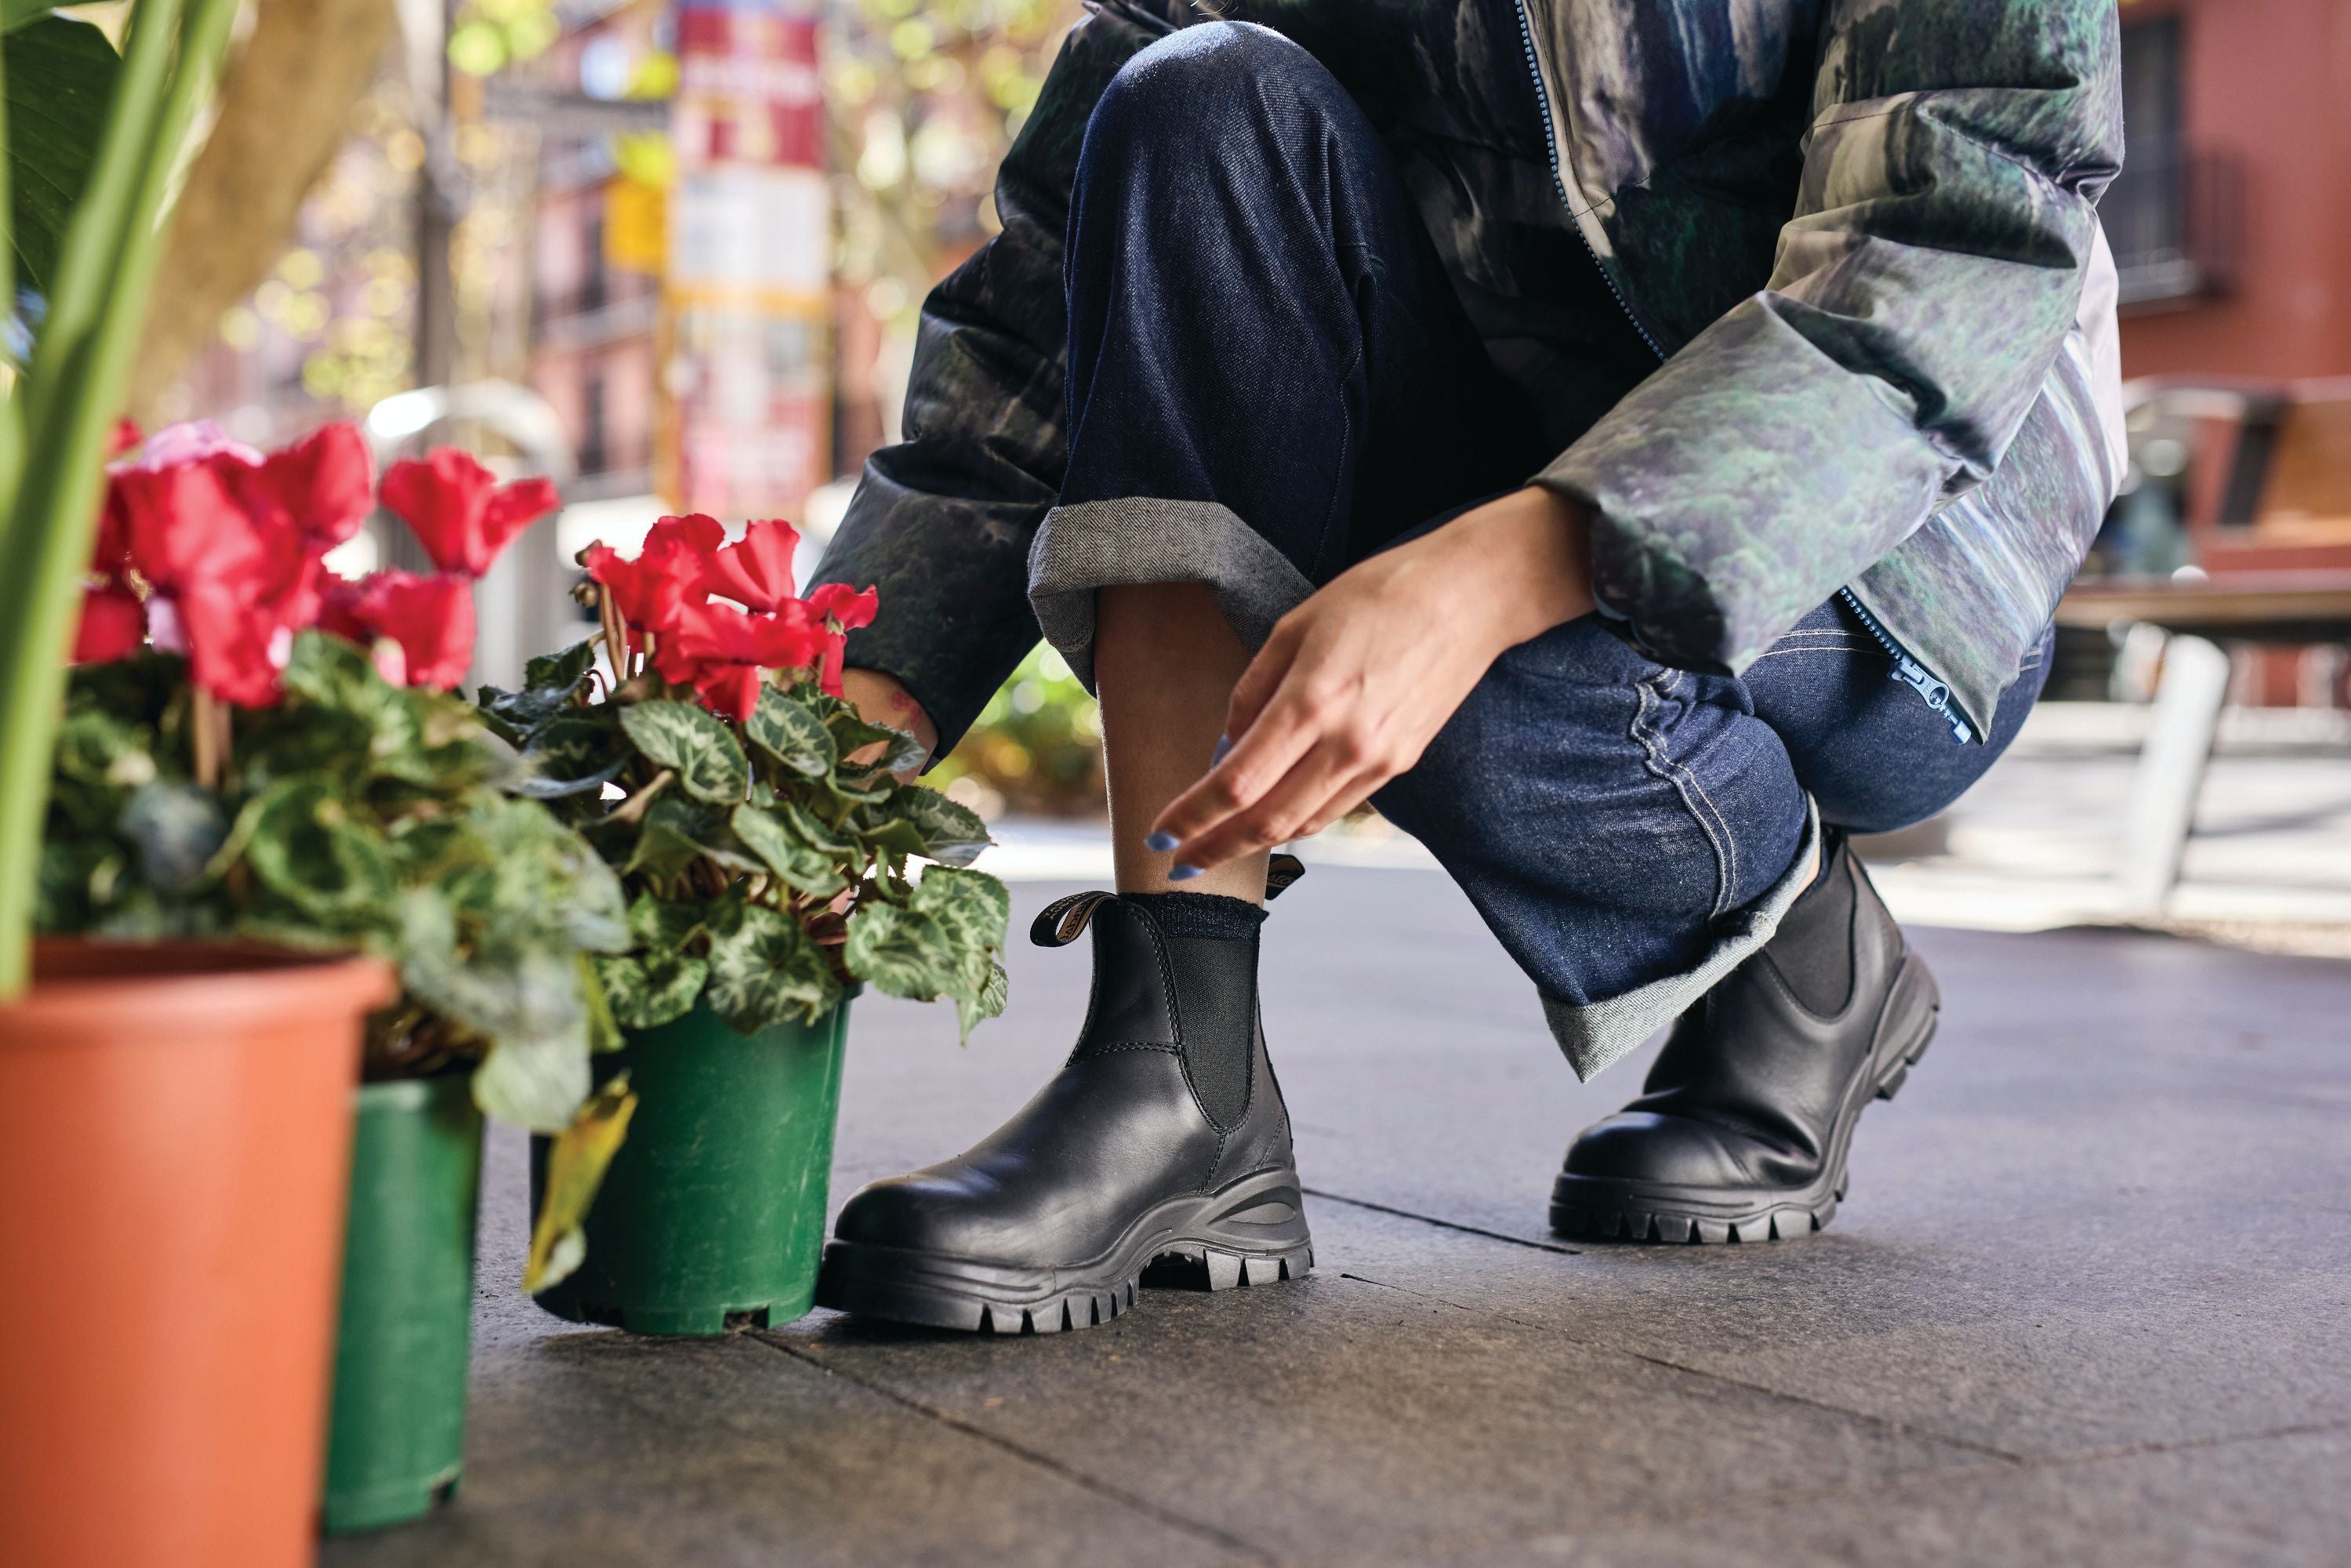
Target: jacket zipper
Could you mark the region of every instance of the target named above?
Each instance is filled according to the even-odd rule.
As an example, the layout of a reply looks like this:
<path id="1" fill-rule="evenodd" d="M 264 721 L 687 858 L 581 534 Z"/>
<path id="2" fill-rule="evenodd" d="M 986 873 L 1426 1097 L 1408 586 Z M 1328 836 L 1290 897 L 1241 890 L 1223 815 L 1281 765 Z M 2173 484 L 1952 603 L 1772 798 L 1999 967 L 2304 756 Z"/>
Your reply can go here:
<path id="1" fill-rule="evenodd" d="M 1534 86 L 1554 191 L 1570 214 L 1571 223 L 1612 298 L 1644 342 L 1662 363 L 1670 357 L 1641 319 L 1576 219 L 1574 201 L 1566 185 L 1545 82 L 1542 78 L 1527 0 L 1515 0 L 1524 54 Z M 1949 721 L 1959 742 L 1966 743 L 1973 734 L 1963 715 L 1951 706 L 1949 686 L 1911 656 L 1861 602 L 1849 586 L 1838 590 L 1841 599 L 1895 662 L 1891 678 L 1910 685 L 1928 706 Z"/>
<path id="2" fill-rule="evenodd" d="M 1837 591 L 1845 606 L 1895 662 L 1889 678 L 1911 686 L 1932 711 L 1941 715 L 1951 727 L 1958 742 L 1964 744 L 1973 738 L 1973 732 L 1963 713 L 1951 704 L 1949 688 L 1907 653 L 1848 586 Z"/>
<path id="3" fill-rule="evenodd" d="M 1670 357 L 1652 335 L 1602 261 L 1599 253 L 1577 220 L 1575 204 L 1564 183 L 1562 161 L 1546 87 L 1541 70 L 1526 0 L 1514 0 L 1520 28 L 1522 47 L 1534 86 L 1554 190 L 1570 214 L 1573 227 L 1614 301 L 1645 343 L 1662 363 Z"/>

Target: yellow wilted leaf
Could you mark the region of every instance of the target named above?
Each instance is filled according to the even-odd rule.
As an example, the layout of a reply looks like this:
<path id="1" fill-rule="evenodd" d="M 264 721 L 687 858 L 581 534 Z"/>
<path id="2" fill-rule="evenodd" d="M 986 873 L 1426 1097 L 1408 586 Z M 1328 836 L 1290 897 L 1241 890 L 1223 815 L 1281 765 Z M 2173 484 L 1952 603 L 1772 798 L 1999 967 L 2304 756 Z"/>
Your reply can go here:
<path id="1" fill-rule="evenodd" d="M 581 1227 L 613 1155 L 623 1142 L 637 1100 L 623 1071 L 604 1084 L 577 1113 L 569 1126 L 555 1138 L 547 1159 L 542 1205 L 535 1225 L 522 1286 L 527 1293 L 538 1294 L 563 1280 L 583 1261 L 587 1247 Z"/>

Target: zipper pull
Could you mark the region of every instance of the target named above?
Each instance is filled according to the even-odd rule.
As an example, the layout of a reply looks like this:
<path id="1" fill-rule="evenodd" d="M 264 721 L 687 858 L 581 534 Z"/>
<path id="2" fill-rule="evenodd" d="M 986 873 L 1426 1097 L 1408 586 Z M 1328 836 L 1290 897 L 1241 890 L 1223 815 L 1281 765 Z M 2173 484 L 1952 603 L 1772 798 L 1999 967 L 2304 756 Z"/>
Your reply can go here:
<path id="1" fill-rule="evenodd" d="M 1933 677 L 1924 667 L 1905 654 L 1896 653 L 1890 679 L 1910 685 L 1931 710 L 1943 715 L 1951 725 L 1957 739 L 1963 744 L 1971 738 L 1972 732 L 1965 720 L 1949 709 L 1948 685 Z"/>

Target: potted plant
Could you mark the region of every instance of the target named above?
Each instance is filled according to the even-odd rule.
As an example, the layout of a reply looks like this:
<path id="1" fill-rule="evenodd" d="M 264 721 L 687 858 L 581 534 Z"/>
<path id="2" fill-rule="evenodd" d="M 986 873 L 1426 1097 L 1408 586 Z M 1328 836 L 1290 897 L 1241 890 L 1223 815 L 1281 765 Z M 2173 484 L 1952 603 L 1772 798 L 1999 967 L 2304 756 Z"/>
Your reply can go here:
<path id="1" fill-rule="evenodd" d="M 580 788 L 538 780 L 452 689 L 473 659 L 475 583 L 515 534 L 557 504 L 546 480 L 502 486 L 472 457 L 449 448 L 390 468 L 381 493 L 441 570 L 340 580 L 322 563 L 373 508 L 371 459 L 357 429 L 335 424 L 267 457 L 199 424 L 166 430 L 113 465 L 60 736 L 40 885 L 43 929 L 129 941 L 239 939 L 324 953 L 375 952 L 396 964 L 402 994 L 367 1019 L 343 1270 L 325 1504 L 329 1530 L 360 1529 L 416 1516 L 454 1489 L 458 1470 L 473 1293 L 472 1251 L 483 1111 L 557 1138 L 550 1197 L 531 1257 L 532 1285 L 543 1284 L 579 1255 L 578 1220 L 632 1106 L 623 1080 L 590 1095 L 590 1042 L 616 1045 L 586 954 L 622 954 L 630 944 L 618 878 L 582 840 L 534 795 Z"/>
<path id="2" fill-rule="evenodd" d="M 598 1071 L 629 1074 L 643 1103 L 586 1228 L 587 1262 L 539 1301 L 559 1315 L 656 1333 L 714 1334 L 737 1322 L 786 1322 L 809 1309 L 822 1236 L 848 998 L 862 984 L 902 998 L 954 1000 L 964 1032 L 1004 1005 L 1005 888 L 968 864 L 989 841 L 978 818 L 935 791 L 898 780 L 922 755 L 913 737 L 863 722 L 840 694 L 843 633 L 871 619 L 875 599 L 831 586 L 798 598 L 790 569 L 797 534 L 783 521 L 753 521 L 735 543 L 711 517 L 662 518 L 634 559 L 592 546 L 581 594 L 601 621 L 596 636 L 552 661 L 525 691 L 481 693 L 486 712 L 534 762 L 558 810 L 596 847 L 626 886 L 636 952 L 595 961 L 627 1045 Z"/>
<path id="3" fill-rule="evenodd" d="M 0 8 L 0 1249 L 14 1284 L 0 1293 L 0 1505 L 11 1558 L 57 1565 L 167 1562 L 201 1568 L 275 1568 L 308 1559 L 360 1018 L 391 995 L 389 971 L 373 958 L 299 954 L 220 939 L 114 946 L 31 940 L 68 659 L 98 520 L 101 469 L 145 310 L 174 171 L 213 81 L 237 9 L 235 0 L 141 0 L 120 56 L 95 26 L 19 4 Z M 168 1303 L 172 1332 L 156 1332 L 158 1303 Z"/>

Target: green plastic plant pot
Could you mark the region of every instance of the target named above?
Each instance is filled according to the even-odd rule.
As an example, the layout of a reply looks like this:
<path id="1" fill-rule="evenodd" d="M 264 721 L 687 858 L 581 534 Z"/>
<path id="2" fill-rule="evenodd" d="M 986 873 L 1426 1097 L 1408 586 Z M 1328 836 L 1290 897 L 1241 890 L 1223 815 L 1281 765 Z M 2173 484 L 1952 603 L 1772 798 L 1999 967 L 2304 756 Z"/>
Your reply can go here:
<path id="1" fill-rule="evenodd" d="M 329 1533 L 366 1530 L 415 1519 L 454 1494 L 460 1476 L 474 1291 L 474 1247 L 484 1129 L 466 1074 L 368 1084 L 360 1089 L 322 1519 Z"/>
<path id="2" fill-rule="evenodd" d="M 810 1310 L 823 1239 L 848 1008 L 846 1001 L 815 1025 L 787 1024 L 740 1036 L 702 1006 L 674 1023 L 632 1034 L 625 1049 L 597 1060 L 599 1082 L 624 1069 L 640 1101 L 585 1223 L 586 1258 L 580 1269 L 538 1297 L 539 1305 L 560 1317 L 650 1334 L 713 1336 L 734 1327 L 788 1322 Z M 548 1140 L 535 1139 L 532 1164 L 532 1211 L 539 1203 Z"/>

